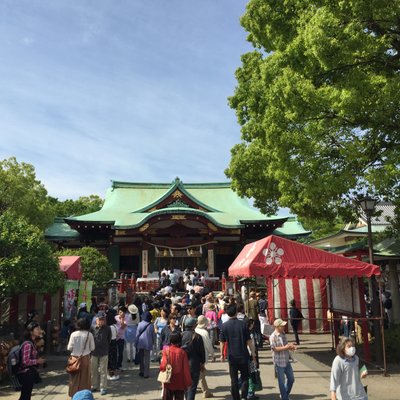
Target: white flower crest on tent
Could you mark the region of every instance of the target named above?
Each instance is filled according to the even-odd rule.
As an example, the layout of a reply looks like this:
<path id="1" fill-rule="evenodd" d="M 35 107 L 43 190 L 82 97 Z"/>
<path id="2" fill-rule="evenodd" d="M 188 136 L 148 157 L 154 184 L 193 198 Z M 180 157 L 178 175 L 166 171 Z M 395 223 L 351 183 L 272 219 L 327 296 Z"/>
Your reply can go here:
<path id="1" fill-rule="evenodd" d="M 269 248 L 263 250 L 263 253 L 266 257 L 266 265 L 272 265 L 270 264 L 275 263 L 279 266 L 282 262 L 282 257 L 284 254 L 284 250 L 281 248 L 277 248 L 276 244 L 273 242 L 271 242 Z"/>

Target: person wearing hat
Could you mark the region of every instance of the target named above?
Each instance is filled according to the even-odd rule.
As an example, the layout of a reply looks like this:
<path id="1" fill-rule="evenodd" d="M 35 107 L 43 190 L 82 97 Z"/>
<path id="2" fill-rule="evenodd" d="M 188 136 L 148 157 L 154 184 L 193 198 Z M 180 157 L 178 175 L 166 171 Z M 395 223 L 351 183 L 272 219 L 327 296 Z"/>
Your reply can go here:
<path id="1" fill-rule="evenodd" d="M 198 319 L 196 329 L 195 327 L 195 332 L 201 336 L 203 341 L 204 348 L 206 353 L 205 362 L 206 364 L 209 357 L 214 361 L 215 361 L 214 349 L 207 329 L 209 322 L 208 318 L 202 315 Z M 201 389 L 203 393 L 203 398 L 210 398 L 214 397 L 210 391 L 206 379 L 206 369 L 204 368 L 200 371 L 200 376 L 199 380 Z"/>
<path id="2" fill-rule="evenodd" d="M 137 328 L 140 320 L 139 313 L 139 309 L 133 304 L 128 305 L 128 313 L 126 317 L 125 344 L 126 348 L 127 361 L 128 363 L 135 360 L 136 353 L 136 349 L 134 344 L 136 336 Z"/>
<path id="3" fill-rule="evenodd" d="M 294 375 L 291 363 L 289 361 L 290 351 L 295 351 L 297 346 L 293 343 L 289 345 L 284 331 L 287 324 L 287 322 L 279 318 L 274 321 L 275 331 L 271 334 L 269 339 L 273 356 L 273 360 L 277 374 L 278 381 L 281 399 L 284 400 L 289 400 L 289 396 L 294 382 Z"/>
<path id="4" fill-rule="evenodd" d="M 194 400 L 200 376 L 200 373 L 204 366 L 206 358 L 205 354 L 205 350 L 202 338 L 199 334 L 195 332 L 195 328 L 198 321 L 194 318 L 190 317 L 185 319 L 184 326 L 184 331 L 182 335 L 182 347 L 187 353 L 189 360 L 190 371 L 192 380 L 192 384 L 187 390 L 185 396 L 186 400 Z"/>
<path id="5" fill-rule="evenodd" d="M 82 390 L 78 392 L 72 397 L 72 400 L 94 400 L 94 398 L 92 392 L 89 390 Z"/>
<path id="6" fill-rule="evenodd" d="M 106 323 L 106 315 L 103 311 L 99 311 L 96 316 L 96 326 L 91 331 L 94 338 L 95 348 L 91 355 L 91 367 L 92 389 L 93 392 L 99 390 L 100 386 L 100 394 L 104 396 L 107 392 L 107 378 L 108 360 L 109 348 L 111 340 L 111 328 Z"/>
<path id="7" fill-rule="evenodd" d="M 19 400 L 30 400 L 34 384 L 38 383 L 39 375 L 37 368 L 45 363 L 45 359 L 40 356 L 35 344 L 36 340 L 41 337 L 42 331 L 38 323 L 32 320 L 26 327 L 27 333 L 25 338 L 26 340 L 22 345 L 20 353 L 21 353 L 21 369 L 18 373 L 18 379 L 21 385 L 21 392 Z"/>

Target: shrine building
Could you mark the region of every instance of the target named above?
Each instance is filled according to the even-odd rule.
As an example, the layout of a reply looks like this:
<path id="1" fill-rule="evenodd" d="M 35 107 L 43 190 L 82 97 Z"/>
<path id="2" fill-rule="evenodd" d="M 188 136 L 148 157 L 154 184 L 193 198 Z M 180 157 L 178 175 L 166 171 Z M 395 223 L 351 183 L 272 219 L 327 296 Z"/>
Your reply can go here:
<path id="1" fill-rule="evenodd" d="M 85 245 L 96 247 L 107 256 L 117 273 L 133 273 L 137 276 L 146 277 L 164 269 L 191 269 L 195 267 L 200 271 L 205 271 L 210 276 L 220 276 L 225 273 L 235 258 L 246 244 L 272 234 L 294 239 L 309 234 L 294 217 L 266 216 L 251 206 L 247 200 L 238 196 L 232 189 L 230 183 L 184 183 L 177 177 L 172 183 L 133 183 L 113 181 L 106 194 L 104 205 L 99 211 L 84 215 L 59 219 L 46 232 L 46 238 L 62 247 L 81 247 Z"/>

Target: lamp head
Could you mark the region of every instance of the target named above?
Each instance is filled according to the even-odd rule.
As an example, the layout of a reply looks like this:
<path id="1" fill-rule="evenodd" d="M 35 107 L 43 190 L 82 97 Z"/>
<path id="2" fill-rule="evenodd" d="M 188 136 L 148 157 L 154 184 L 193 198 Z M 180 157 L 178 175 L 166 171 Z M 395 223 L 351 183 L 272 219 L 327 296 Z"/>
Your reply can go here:
<path id="1" fill-rule="evenodd" d="M 366 197 L 361 198 L 359 202 L 360 206 L 362 209 L 366 214 L 371 214 L 375 209 L 375 205 L 376 207 L 377 200 L 368 195 L 364 196 Z"/>

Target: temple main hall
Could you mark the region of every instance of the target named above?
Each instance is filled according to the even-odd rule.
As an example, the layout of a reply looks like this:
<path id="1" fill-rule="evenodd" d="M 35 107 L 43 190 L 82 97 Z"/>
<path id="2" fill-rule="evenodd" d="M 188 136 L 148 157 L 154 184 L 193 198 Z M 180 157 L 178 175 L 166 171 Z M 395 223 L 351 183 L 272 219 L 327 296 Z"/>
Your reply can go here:
<path id="1" fill-rule="evenodd" d="M 272 234 L 294 239 L 311 234 L 293 217 L 266 216 L 251 206 L 247 200 L 238 196 L 232 189 L 230 183 L 184 183 L 177 177 L 172 183 L 136 183 L 112 181 L 111 187 L 107 191 L 103 207 L 99 211 L 84 215 L 58 219 L 55 224 L 46 231 L 46 238 L 62 247 L 80 247 L 89 245 L 97 248 L 109 258 L 115 272 L 145 277 L 158 273 L 164 269 L 197 269 L 205 272 L 209 276 L 220 276 L 225 273 L 235 258 L 246 244 Z"/>

